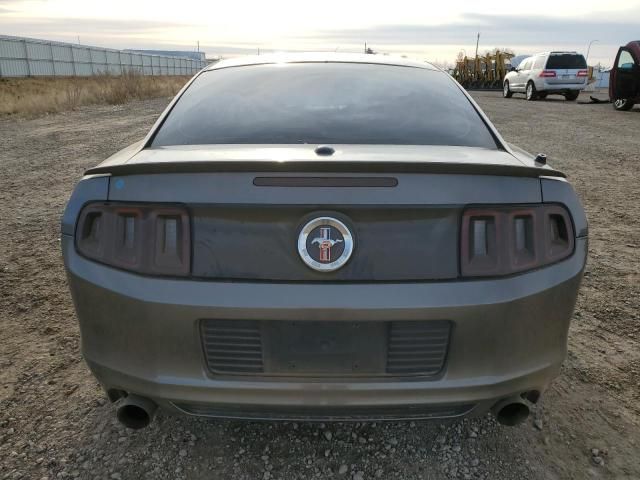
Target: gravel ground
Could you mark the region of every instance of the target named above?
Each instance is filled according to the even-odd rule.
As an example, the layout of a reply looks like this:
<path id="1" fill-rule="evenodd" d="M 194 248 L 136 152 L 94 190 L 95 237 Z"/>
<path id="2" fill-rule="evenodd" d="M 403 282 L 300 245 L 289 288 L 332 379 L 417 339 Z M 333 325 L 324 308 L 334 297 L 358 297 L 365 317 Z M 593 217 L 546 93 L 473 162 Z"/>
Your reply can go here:
<path id="1" fill-rule="evenodd" d="M 150 428 L 132 433 L 116 423 L 113 409 L 84 365 L 79 352 L 79 335 L 59 253 L 59 218 L 67 198 L 83 170 L 144 135 L 168 99 L 135 102 L 119 107 L 86 107 L 74 112 L 26 120 L 0 118 L 0 384 L 0 479 L 130 479 L 147 478 L 196 479 L 230 478 L 245 479 L 376 478 L 427 479 L 450 478 L 493 479 L 640 478 L 640 348 L 640 255 L 639 205 L 640 193 L 640 110 L 618 113 L 607 105 L 581 105 L 554 99 L 527 104 L 522 98 L 502 99 L 499 93 L 479 92 L 474 95 L 507 140 L 529 150 L 549 154 L 551 164 L 569 174 L 587 208 L 590 223 L 590 260 L 570 334 L 569 354 L 563 370 L 526 423 L 514 428 L 499 427 L 491 417 L 444 423 L 327 424 L 238 422 L 176 417 L 161 414 Z"/>

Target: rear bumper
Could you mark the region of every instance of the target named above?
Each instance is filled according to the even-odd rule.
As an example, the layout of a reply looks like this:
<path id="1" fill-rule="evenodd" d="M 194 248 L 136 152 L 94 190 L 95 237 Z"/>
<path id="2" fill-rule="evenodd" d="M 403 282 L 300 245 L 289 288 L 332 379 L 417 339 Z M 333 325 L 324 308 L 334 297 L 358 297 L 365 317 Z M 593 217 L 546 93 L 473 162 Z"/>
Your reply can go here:
<path id="1" fill-rule="evenodd" d="M 570 91 L 580 91 L 584 89 L 587 84 L 586 82 L 568 83 L 551 83 L 543 80 L 539 85 L 536 85 L 536 87 L 539 91 L 543 91 L 560 93 Z"/>
<path id="2" fill-rule="evenodd" d="M 116 270 L 84 259 L 76 254 L 71 236 L 63 235 L 63 253 L 81 330 L 83 355 L 92 371 L 106 389 L 118 389 L 151 398 L 162 407 L 189 414 L 241 418 L 291 418 L 310 419 L 451 417 L 486 412 L 497 400 L 531 390 L 542 391 L 559 370 L 566 353 L 567 332 L 586 258 L 587 239 L 577 238 L 575 253 L 565 261 L 539 270 L 498 280 L 381 284 L 307 284 L 224 282 L 147 278 Z M 445 368 L 438 378 L 392 377 L 372 379 L 309 378 L 213 377 L 205 367 L 198 324 L 203 318 L 213 319 L 325 321 L 450 320 L 454 325 Z"/>

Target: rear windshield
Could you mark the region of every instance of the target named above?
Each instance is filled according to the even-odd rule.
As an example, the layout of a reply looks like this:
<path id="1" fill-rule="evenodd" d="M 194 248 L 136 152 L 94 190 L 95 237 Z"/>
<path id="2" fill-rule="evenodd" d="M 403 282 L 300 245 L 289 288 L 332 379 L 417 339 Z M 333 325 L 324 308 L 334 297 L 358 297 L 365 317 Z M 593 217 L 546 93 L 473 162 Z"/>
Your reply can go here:
<path id="1" fill-rule="evenodd" d="M 581 55 L 575 54 L 551 54 L 548 59 L 546 69 L 584 69 L 587 67 L 585 58 Z"/>
<path id="2" fill-rule="evenodd" d="M 497 148 L 495 140 L 475 109 L 446 73 L 421 68 L 351 63 L 294 63 L 233 67 L 205 72 L 198 77 L 180 98 L 155 136 L 152 146 L 215 144 L 348 144 L 445 145 Z"/>

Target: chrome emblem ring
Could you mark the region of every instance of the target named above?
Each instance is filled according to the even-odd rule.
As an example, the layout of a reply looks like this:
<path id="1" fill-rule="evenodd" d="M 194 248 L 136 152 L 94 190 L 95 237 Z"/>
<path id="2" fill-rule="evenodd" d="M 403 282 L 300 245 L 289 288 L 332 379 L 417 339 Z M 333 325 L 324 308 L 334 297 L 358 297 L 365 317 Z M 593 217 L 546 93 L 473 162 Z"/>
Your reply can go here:
<path id="1" fill-rule="evenodd" d="M 346 264 L 352 254 L 354 245 L 353 236 L 347 226 L 342 222 L 332 217 L 324 217 L 313 218 L 301 229 L 298 239 L 298 251 L 301 258 L 308 267 L 321 272 L 329 272 L 337 270 Z"/>

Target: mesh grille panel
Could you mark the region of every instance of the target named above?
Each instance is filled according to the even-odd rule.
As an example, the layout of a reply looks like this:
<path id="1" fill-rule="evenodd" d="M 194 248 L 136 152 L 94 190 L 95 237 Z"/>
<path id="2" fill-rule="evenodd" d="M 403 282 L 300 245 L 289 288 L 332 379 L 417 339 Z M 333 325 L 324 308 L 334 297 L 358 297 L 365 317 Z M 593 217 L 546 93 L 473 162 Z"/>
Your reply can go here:
<path id="1" fill-rule="evenodd" d="M 389 326 L 387 360 L 387 366 L 386 370 L 388 374 L 412 374 L 428 376 L 437 375 L 443 368 L 449 343 L 450 327 L 450 321 L 408 321 L 406 322 L 390 322 Z"/>
<path id="2" fill-rule="evenodd" d="M 295 376 L 353 376 L 357 377 L 376 376 L 437 376 L 443 369 L 448 348 L 451 326 L 450 321 L 406 321 L 376 322 L 367 326 L 367 322 L 303 322 L 226 320 L 202 320 L 201 325 L 202 340 L 207 367 L 213 374 L 234 375 Z"/>
<path id="3" fill-rule="evenodd" d="M 262 342 L 259 321 L 217 320 L 215 321 L 205 321 L 201 323 L 203 345 L 208 368 L 215 373 L 237 374 L 242 373 L 260 373 L 264 371 L 263 363 Z"/>

